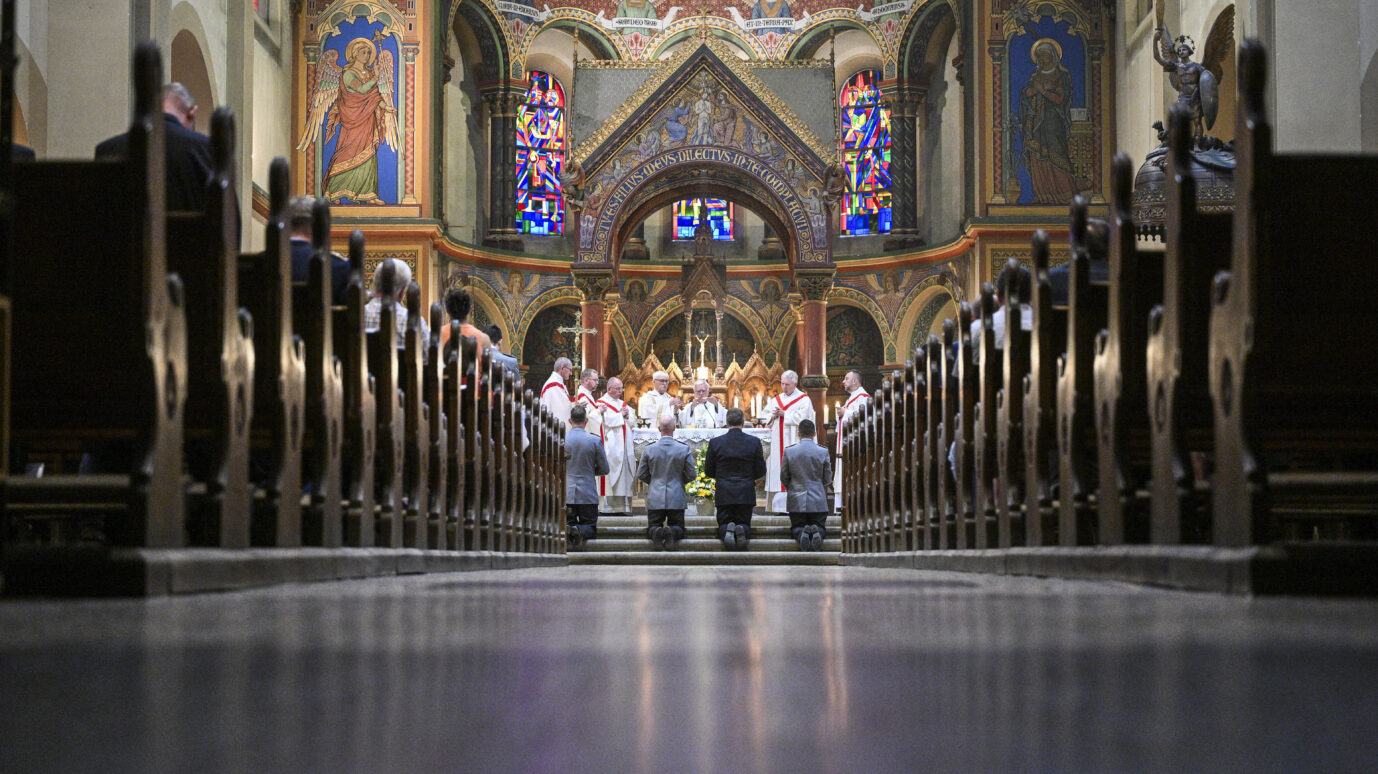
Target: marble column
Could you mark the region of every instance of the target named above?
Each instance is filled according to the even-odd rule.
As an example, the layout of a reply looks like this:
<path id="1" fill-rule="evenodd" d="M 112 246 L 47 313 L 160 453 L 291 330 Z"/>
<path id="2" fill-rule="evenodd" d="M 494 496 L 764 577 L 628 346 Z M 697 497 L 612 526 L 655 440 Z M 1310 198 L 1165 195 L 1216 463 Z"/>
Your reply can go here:
<path id="1" fill-rule="evenodd" d="M 826 303 L 833 284 L 834 272 L 830 270 L 797 274 L 794 280 L 802 298 L 800 314 L 800 365 L 802 372 L 799 386 L 809 395 L 815 411 L 816 424 L 821 424 L 829 381 L 826 372 L 825 352 L 826 340 Z M 820 442 L 826 442 L 825 433 L 820 433 Z"/>
<path id="2" fill-rule="evenodd" d="M 622 259 L 626 261 L 645 261 L 650 259 L 645 237 L 645 226 L 644 221 L 634 229 L 633 234 L 627 241 L 623 248 Z"/>
<path id="3" fill-rule="evenodd" d="M 882 247 L 887 251 L 908 249 L 926 244 L 918 232 L 917 159 L 920 145 L 918 114 L 922 107 L 924 93 L 918 90 L 902 87 L 886 99 L 891 109 L 892 158 L 890 167 L 891 185 L 892 228 Z"/>
<path id="4" fill-rule="evenodd" d="M 581 294 L 581 326 L 587 332 L 581 333 L 581 357 L 584 368 L 594 368 L 602 375 L 606 366 L 604 349 L 606 310 L 606 296 L 613 286 L 613 279 L 610 270 L 573 270 L 575 284 Z"/>
<path id="5" fill-rule="evenodd" d="M 484 245 L 512 251 L 521 251 L 523 247 L 520 233 L 516 226 L 515 180 L 515 145 L 516 113 L 522 98 L 515 85 L 503 83 L 486 90 L 483 95 L 488 106 L 490 118 L 490 207 L 489 230 L 483 241 Z"/>

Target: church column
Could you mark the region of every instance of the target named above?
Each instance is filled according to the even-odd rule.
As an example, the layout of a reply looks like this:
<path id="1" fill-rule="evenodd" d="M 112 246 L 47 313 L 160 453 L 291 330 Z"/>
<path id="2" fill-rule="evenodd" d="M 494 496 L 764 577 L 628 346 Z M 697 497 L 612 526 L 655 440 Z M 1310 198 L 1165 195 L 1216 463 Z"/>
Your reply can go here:
<path id="1" fill-rule="evenodd" d="M 602 374 L 605 368 L 604 345 L 606 313 L 606 296 L 613 286 L 613 277 L 608 269 L 590 271 L 573 269 L 574 282 L 581 294 L 581 358 L 584 368 L 594 368 Z"/>
<path id="2" fill-rule="evenodd" d="M 826 301 L 833 284 L 834 271 L 800 273 L 796 275 L 795 282 L 802 298 L 801 311 L 802 348 L 800 352 L 800 364 L 802 371 L 800 385 L 810 397 L 816 416 L 816 424 L 821 423 L 829 382 L 826 373 L 825 353 L 826 337 Z M 820 436 L 821 441 L 827 441 Z"/>
<path id="3" fill-rule="evenodd" d="M 907 249 L 925 244 L 918 229 L 917 160 L 920 143 L 918 114 L 923 104 L 924 92 L 902 86 L 897 92 L 889 96 L 887 101 L 891 109 L 891 135 L 892 139 L 891 186 L 892 229 L 883 246 L 886 251 Z"/>
<path id="4" fill-rule="evenodd" d="M 483 241 L 485 246 L 520 252 L 523 248 L 520 234 L 516 227 L 515 190 L 515 145 L 516 113 L 522 98 L 513 84 L 503 83 L 484 91 L 483 97 L 488 106 L 490 118 L 490 207 L 489 230 Z"/>

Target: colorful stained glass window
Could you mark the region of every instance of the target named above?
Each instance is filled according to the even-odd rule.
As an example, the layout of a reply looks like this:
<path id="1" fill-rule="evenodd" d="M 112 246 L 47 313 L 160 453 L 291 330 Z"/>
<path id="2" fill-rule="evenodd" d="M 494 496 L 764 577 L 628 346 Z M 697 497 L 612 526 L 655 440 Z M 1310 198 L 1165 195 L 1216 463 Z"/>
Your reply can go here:
<path id="1" fill-rule="evenodd" d="M 518 110 L 516 142 L 516 180 L 517 228 L 523 233 L 537 235 L 557 235 L 563 233 L 563 205 L 560 179 L 565 147 L 565 97 L 559 82 L 546 72 L 530 71 L 525 101 Z"/>
<path id="2" fill-rule="evenodd" d="M 847 184 L 841 204 L 840 233 L 844 235 L 864 235 L 890 232 L 891 227 L 890 178 L 889 168 L 891 149 L 890 109 L 880 104 L 879 80 L 881 74 L 875 70 L 863 70 L 850 77 L 840 92 L 840 109 L 843 162 L 847 173 Z"/>
<path id="3" fill-rule="evenodd" d="M 729 241 L 733 239 L 733 205 L 725 200 L 696 198 L 676 201 L 672 206 L 675 224 L 675 239 L 692 239 L 702 218 L 706 217 L 713 234 L 713 239 L 719 241 Z"/>

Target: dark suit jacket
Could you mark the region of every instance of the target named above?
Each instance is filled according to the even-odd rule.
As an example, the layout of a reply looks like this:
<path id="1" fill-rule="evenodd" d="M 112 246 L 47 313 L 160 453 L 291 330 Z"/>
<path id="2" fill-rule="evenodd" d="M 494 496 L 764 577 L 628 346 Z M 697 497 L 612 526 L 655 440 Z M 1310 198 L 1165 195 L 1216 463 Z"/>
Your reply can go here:
<path id="1" fill-rule="evenodd" d="M 715 498 L 718 505 L 756 504 L 755 481 L 766 476 L 766 466 L 761 441 L 756 437 L 747 435 L 738 428 L 730 428 L 725 434 L 712 438 L 709 442 L 705 460 L 705 475 L 716 479 L 716 489 Z"/>
<path id="2" fill-rule="evenodd" d="M 312 245 L 309 241 L 296 238 L 290 240 L 291 250 L 291 281 L 306 283 L 309 279 L 309 263 L 313 253 Z M 348 261 L 332 253 L 331 260 L 331 275 L 332 303 L 338 305 L 343 303 L 344 294 L 350 278 L 350 269 Z"/>
<path id="3" fill-rule="evenodd" d="M 36 161 L 36 154 L 34 150 L 28 146 L 17 143 L 13 143 L 11 147 L 11 158 L 15 161 Z"/>
<path id="4" fill-rule="evenodd" d="M 1052 305 L 1060 307 L 1068 306 L 1070 299 L 1069 283 L 1070 279 L 1070 268 L 1067 263 L 1050 269 L 1048 273 L 1051 289 Z M 1090 279 L 1091 283 L 1107 283 L 1109 279 L 1109 260 L 1089 260 Z"/>
<path id="5" fill-rule="evenodd" d="M 172 114 L 164 114 L 165 128 L 165 170 L 167 189 L 166 207 L 168 211 L 204 211 L 206 207 L 206 193 L 213 169 L 213 159 L 208 136 L 185 128 Z M 128 148 L 128 133 L 109 138 L 96 146 L 95 158 L 125 158 Z"/>

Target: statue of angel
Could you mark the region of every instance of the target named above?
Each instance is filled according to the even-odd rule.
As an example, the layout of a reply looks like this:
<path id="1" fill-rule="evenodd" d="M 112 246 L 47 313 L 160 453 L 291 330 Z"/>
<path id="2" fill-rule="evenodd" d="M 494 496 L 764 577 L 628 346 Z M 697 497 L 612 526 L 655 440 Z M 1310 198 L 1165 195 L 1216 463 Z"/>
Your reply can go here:
<path id="1" fill-rule="evenodd" d="M 346 67 L 341 68 L 333 51 L 326 51 L 317 67 L 307 122 L 298 150 L 306 151 L 315 142 L 326 143 L 338 132 L 338 140 L 327 165 L 323 180 L 324 197 L 329 201 L 364 204 L 384 203 L 378 193 L 377 147 L 384 142 L 395 151 L 401 146 L 394 92 L 395 59 L 392 53 L 380 45 L 382 37 L 379 32 L 373 39 L 355 38 L 345 48 Z"/>
<path id="2" fill-rule="evenodd" d="M 1212 128 L 1218 114 L 1220 81 L 1222 76 L 1224 57 L 1230 54 L 1232 35 L 1210 35 L 1201 63 L 1190 61 L 1195 52 L 1195 41 L 1185 34 L 1174 38 L 1164 25 L 1162 1 L 1157 0 L 1155 7 L 1157 18 L 1153 49 L 1154 58 L 1168 74 L 1171 85 L 1178 93 L 1177 103 L 1183 105 L 1191 112 L 1195 138 L 1201 138 Z"/>
<path id="3" fill-rule="evenodd" d="M 587 204 L 587 194 L 584 189 L 585 175 L 582 167 L 577 161 L 570 159 L 561 172 L 560 179 L 561 189 L 564 195 L 566 205 L 570 210 L 577 211 L 583 210 Z"/>

